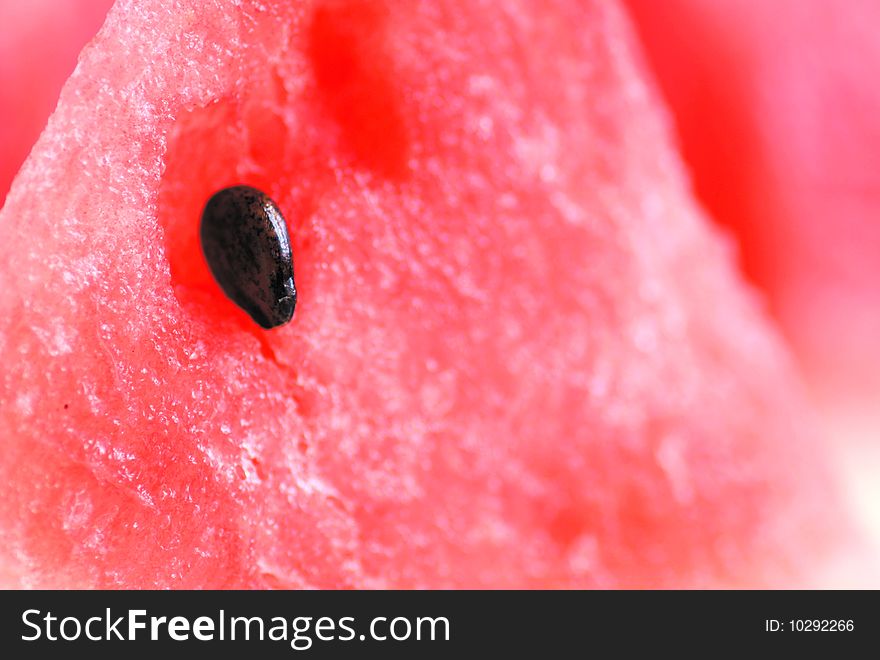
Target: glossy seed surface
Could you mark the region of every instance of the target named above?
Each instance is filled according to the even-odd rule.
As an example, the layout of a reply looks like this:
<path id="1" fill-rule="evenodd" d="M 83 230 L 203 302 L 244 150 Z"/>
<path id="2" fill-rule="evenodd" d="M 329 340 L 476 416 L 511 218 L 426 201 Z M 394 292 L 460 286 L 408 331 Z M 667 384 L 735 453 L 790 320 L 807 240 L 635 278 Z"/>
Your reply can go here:
<path id="1" fill-rule="evenodd" d="M 237 305 L 249 314 L 257 324 L 266 329 L 277 327 L 291 321 L 296 303 L 292 256 L 289 237 L 284 218 L 274 201 L 260 190 L 247 186 L 235 186 L 220 190 L 209 199 L 202 214 L 200 232 L 202 249 L 211 272 L 227 296 Z"/>

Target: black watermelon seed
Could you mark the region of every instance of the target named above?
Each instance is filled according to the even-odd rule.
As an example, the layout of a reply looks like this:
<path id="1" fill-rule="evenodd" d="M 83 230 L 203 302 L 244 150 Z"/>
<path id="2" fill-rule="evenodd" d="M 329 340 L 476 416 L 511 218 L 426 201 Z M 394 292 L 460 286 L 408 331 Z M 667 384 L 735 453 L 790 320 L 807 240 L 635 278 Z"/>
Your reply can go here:
<path id="1" fill-rule="evenodd" d="M 292 256 L 289 237 L 284 218 L 273 200 L 257 189 L 247 186 L 235 186 L 220 190 L 209 199 L 202 214 L 200 232 L 202 249 L 211 272 L 227 296 L 237 305 L 249 314 L 257 324 L 266 329 L 277 327 L 291 321 L 296 303 Z"/>

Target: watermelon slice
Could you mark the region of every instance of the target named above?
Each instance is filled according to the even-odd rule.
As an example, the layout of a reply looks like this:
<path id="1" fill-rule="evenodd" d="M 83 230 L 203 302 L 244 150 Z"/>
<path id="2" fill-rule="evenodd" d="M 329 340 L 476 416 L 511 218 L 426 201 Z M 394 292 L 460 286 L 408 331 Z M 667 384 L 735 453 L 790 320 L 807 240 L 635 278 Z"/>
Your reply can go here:
<path id="1" fill-rule="evenodd" d="M 732 266 L 731 249 L 699 212 L 670 140 L 669 124 L 633 53 L 632 29 L 618 6 L 596 0 L 532 2 L 292 2 L 120 0 L 83 55 L 44 133 L 15 181 L 0 219 L 0 435 L 5 441 L 0 474 L 8 489 L 0 504 L 0 575 L 11 586 L 186 587 L 573 587 L 803 585 L 826 579 L 825 567 L 850 539 L 783 347 Z M 254 185 L 275 199 L 290 224 L 299 297 L 293 323 L 264 332 L 222 295 L 198 250 L 198 215 L 212 192 L 232 184 Z"/>

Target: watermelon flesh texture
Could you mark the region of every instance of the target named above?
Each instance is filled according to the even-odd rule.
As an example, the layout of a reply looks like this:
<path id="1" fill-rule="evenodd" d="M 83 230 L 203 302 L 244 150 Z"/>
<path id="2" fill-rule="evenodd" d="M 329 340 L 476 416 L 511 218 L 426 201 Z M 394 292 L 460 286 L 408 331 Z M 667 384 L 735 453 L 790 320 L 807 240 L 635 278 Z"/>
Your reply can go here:
<path id="1" fill-rule="evenodd" d="M 664 114 L 634 52 L 632 31 L 620 8 L 605 2 L 500 3 L 408 2 L 131 2 L 118 2 L 62 93 L 59 106 L 18 177 L 0 215 L 0 436 L 6 440 L 0 475 L 9 486 L 0 506 L 3 577 L 12 586 L 187 587 L 619 587 L 799 585 L 818 583 L 850 539 L 785 352 L 733 267 L 730 244 L 711 229 L 693 200 Z M 259 187 L 275 199 L 290 223 L 299 298 L 294 322 L 264 333 L 227 300 L 210 277 L 196 242 L 200 207 L 217 188 L 239 182 Z"/>

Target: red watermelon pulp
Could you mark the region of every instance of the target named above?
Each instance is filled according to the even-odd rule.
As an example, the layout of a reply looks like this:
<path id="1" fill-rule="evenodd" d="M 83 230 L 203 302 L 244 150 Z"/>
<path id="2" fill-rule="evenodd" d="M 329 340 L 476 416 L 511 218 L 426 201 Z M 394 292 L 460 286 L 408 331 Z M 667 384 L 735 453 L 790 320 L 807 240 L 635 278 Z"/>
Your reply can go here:
<path id="1" fill-rule="evenodd" d="M 827 580 L 827 562 L 850 543 L 783 348 L 732 266 L 731 249 L 696 208 L 655 93 L 645 80 L 625 15 L 611 2 L 368 1 L 276 2 L 121 0 L 87 50 L 0 213 L 0 436 L 6 441 L 0 471 L 8 492 L 0 502 L 3 576 L 11 585 L 131 587 L 606 587 L 800 585 Z M 288 218 L 300 301 L 292 324 L 264 333 L 225 299 L 207 271 L 196 238 L 201 207 L 218 187 L 247 183 L 270 193 Z"/>

